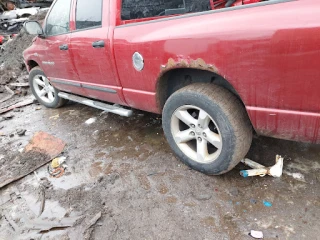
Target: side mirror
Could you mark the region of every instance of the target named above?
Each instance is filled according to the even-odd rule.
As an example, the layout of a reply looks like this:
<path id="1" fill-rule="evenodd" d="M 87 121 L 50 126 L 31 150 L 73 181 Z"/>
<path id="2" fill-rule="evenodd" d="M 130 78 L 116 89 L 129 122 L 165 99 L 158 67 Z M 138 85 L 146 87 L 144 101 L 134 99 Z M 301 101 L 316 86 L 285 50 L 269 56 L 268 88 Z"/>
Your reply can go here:
<path id="1" fill-rule="evenodd" d="M 26 22 L 25 22 L 23 26 L 26 32 L 31 35 L 38 35 L 40 37 L 44 38 L 44 32 L 41 25 L 36 21 L 28 21 Z"/>

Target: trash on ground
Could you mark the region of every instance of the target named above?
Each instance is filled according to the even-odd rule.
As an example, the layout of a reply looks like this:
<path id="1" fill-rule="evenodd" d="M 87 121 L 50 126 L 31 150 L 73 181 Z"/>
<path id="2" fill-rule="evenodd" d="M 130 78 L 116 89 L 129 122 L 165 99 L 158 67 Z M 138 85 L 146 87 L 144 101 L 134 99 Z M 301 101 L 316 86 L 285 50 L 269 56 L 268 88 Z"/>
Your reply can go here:
<path id="1" fill-rule="evenodd" d="M 264 200 L 263 201 L 264 206 L 268 207 L 272 207 L 272 203 L 268 201 Z"/>
<path id="2" fill-rule="evenodd" d="M 27 130 L 25 129 L 18 129 L 17 131 L 17 135 L 22 136 L 24 136 Z"/>
<path id="3" fill-rule="evenodd" d="M 306 182 L 304 175 L 300 173 L 291 173 L 287 171 L 284 171 L 285 174 L 291 176 L 295 179 L 302 182 Z"/>
<path id="4" fill-rule="evenodd" d="M 60 178 L 65 172 L 66 167 L 67 169 L 67 165 L 63 163 L 65 163 L 66 157 L 60 157 L 53 159 L 51 163 L 48 167 L 48 171 L 51 176 L 55 178 Z"/>
<path id="5" fill-rule="evenodd" d="M 263 232 L 259 231 L 251 230 L 249 234 L 250 236 L 256 239 L 263 239 Z"/>
<path id="6" fill-rule="evenodd" d="M 4 187 L 10 183 L 22 178 L 27 175 L 33 172 L 37 169 L 44 165 L 62 152 L 66 144 L 60 139 L 48 134 L 44 132 L 37 132 L 33 137 L 22 153 L 18 152 L 13 152 L 8 156 L 6 156 L 5 160 L 2 165 L 0 169 L 0 188 Z"/>
<path id="7" fill-rule="evenodd" d="M 280 177 L 282 176 L 283 166 L 283 158 L 279 155 L 277 155 L 276 158 L 276 163 L 275 165 L 270 167 L 266 167 L 260 164 L 248 159 L 245 159 L 241 160 L 241 162 L 250 167 L 254 169 L 250 170 L 244 170 L 240 171 L 240 175 L 244 177 L 255 176 L 259 176 L 264 177 L 262 176 L 269 175 L 275 177 Z"/>
<path id="8" fill-rule="evenodd" d="M 89 125 L 95 122 L 96 120 L 96 118 L 92 118 L 88 119 L 85 123 L 85 124 Z"/>

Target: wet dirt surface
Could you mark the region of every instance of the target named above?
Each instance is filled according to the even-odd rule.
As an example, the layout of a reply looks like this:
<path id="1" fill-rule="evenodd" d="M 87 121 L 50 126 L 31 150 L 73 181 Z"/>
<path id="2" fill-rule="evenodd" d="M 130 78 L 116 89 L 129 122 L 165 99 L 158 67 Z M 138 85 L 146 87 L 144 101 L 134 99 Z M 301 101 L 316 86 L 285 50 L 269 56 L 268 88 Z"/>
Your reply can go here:
<path id="1" fill-rule="evenodd" d="M 132 118 L 122 117 L 77 104 L 71 103 L 60 109 L 48 109 L 34 105 L 24 107 L 22 112 L 9 112 L 15 116 L 11 119 L 0 122 L 0 147 L 15 152 L 27 145 L 35 132 L 43 131 L 63 140 L 67 145 L 62 155 L 66 157 L 67 171 L 61 178 L 50 178 L 46 166 L 37 170 L 37 177 L 47 178 L 52 186 L 45 189 L 46 202 L 43 213 L 38 218 L 40 205 L 39 196 L 39 182 L 33 173 L 28 176 L 0 190 L 1 201 L 8 192 L 11 198 L 5 203 L 0 201 L 0 237 L 7 236 L 3 239 L 48 239 L 81 239 L 86 221 L 101 212 L 101 217 L 91 228 L 91 239 L 252 239 L 248 234 L 251 230 L 262 230 L 266 239 L 319 239 L 320 231 L 320 189 L 319 185 L 320 153 L 320 146 L 259 137 L 254 139 L 252 147 L 247 157 L 269 167 L 274 164 L 276 154 L 284 155 L 284 174 L 281 178 L 263 177 L 244 178 L 239 175 L 239 171 L 247 168 L 240 163 L 233 171 L 221 176 L 207 176 L 190 169 L 175 158 L 165 140 L 161 126 L 161 117 L 136 110 Z M 28 222 L 37 220 L 53 222 L 65 218 L 80 218 L 73 226 L 35 234 Z M 25 136 L 9 135 L 22 128 L 27 130 Z M 272 203 L 272 207 L 265 207 L 263 200 Z M 9 152 L 0 152 L 5 156 Z"/>

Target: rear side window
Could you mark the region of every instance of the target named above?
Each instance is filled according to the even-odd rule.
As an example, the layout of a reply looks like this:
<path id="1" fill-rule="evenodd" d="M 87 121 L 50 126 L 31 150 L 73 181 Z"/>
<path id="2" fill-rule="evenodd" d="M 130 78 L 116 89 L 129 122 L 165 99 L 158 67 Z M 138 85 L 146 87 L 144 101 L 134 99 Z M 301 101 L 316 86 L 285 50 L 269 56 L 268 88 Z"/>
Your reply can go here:
<path id="1" fill-rule="evenodd" d="M 211 10 L 210 0 L 143 0 L 139 1 L 133 0 L 122 0 L 122 9 L 121 16 L 122 20 L 126 20 L 146 18 L 161 16 L 171 15 L 176 14 L 182 14 L 194 12 L 198 12 Z"/>
<path id="2" fill-rule="evenodd" d="M 79 0 L 77 1 L 76 14 L 76 29 L 83 29 L 101 26 L 102 24 L 102 0 Z"/>
<path id="3" fill-rule="evenodd" d="M 70 8 L 71 10 L 71 0 L 58 0 L 53 7 L 48 16 L 46 24 L 46 30 L 45 28 L 46 35 L 57 35 L 67 33 L 69 32 Z"/>

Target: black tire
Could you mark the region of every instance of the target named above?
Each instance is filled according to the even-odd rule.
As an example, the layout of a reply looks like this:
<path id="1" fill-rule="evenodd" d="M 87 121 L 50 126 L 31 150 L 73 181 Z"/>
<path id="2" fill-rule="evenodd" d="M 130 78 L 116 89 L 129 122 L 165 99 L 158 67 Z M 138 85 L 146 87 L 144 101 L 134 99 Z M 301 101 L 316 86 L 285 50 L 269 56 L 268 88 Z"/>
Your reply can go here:
<path id="1" fill-rule="evenodd" d="M 50 103 L 44 101 L 40 98 L 35 90 L 34 85 L 34 80 L 37 75 L 40 75 L 46 77 L 45 73 L 42 71 L 40 67 L 35 67 L 30 71 L 29 76 L 29 82 L 31 90 L 34 96 L 35 96 L 39 103 L 40 103 L 48 108 L 57 108 L 61 107 L 69 101 L 58 96 L 59 91 L 55 88 L 53 86 L 54 90 L 54 101 Z"/>
<path id="2" fill-rule="evenodd" d="M 163 111 L 163 127 L 166 138 L 173 151 L 181 161 L 196 170 L 209 175 L 219 175 L 227 172 L 234 168 L 246 155 L 251 145 L 252 139 L 252 127 L 249 119 L 244 107 L 238 99 L 229 91 L 219 86 L 212 84 L 196 83 L 187 86 L 179 90 L 170 96 L 165 105 Z M 205 111 L 213 119 L 219 130 L 222 144 L 221 151 L 217 158 L 213 161 L 208 163 L 200 163 L 191 159 L 179 148 L 173 136 L 171 129 L 171 119 L 176 110 L 181 107 L 188 105 L 195 106 Z"/>

